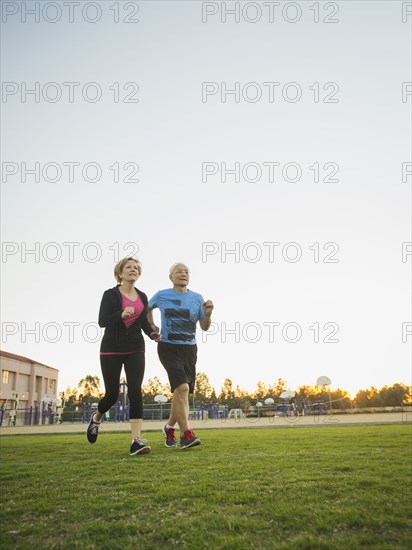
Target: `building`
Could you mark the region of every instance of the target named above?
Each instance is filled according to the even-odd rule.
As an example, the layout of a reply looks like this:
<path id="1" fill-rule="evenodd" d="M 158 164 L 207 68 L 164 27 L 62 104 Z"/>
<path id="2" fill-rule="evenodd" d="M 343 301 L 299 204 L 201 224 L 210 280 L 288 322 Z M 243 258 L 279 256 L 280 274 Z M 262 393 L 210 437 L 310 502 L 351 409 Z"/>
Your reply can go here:
<path id="1" fill-rule="evenodd" d="M 53 368 L 23 356 L 17 355 L 0 350 L 0 364 L 1 368 L 0 377 L 0 402 L 3 409 L 19 408 L 20 409 L 27 409 L 39 407 L 45 403 L 51 403 L 57 399 L 58 377 L 58 369 Z"/>

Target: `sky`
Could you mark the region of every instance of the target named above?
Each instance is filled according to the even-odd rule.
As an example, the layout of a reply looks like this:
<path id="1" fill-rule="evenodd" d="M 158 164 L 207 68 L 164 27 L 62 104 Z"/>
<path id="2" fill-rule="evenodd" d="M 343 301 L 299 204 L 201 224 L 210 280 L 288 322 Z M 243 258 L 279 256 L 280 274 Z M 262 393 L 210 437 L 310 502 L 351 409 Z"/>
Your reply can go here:
<path id="1" fill-rule="evenodd" d="M 137 286 L 150 297 L 158 290 L 169 287 L 168 271 L 173 262 L 184 262 L 191 270 L 190 288 L 214 302 L 213 325 L 207 334 L 198 330 L 198 371 L 205 372 L 218 392 L 226 378 L 250 392 L 259 380 L 272 384 L 282 377 L 292 390 L 328 375 L 333 385 L 354 394 L 358 389 L 411 382 L 412 321 L 410 287 L 412 258 L 411 215 L 411 2 L 371 1 L 326 2 L 201 2 L 197 1 L 81 2 L 2 2 L 1 205 L 2 222 L 1 348 L 59 369 L 59 391 L 74 385 L 87 374 L 100 375 L 98 312 L 103 291 L 115 285 L 113 266 L 122 256 L 138 255 L 144 269 Z M 168 382 L 153 342 L 146 340 L 146 381 L 155 376 Z"/>

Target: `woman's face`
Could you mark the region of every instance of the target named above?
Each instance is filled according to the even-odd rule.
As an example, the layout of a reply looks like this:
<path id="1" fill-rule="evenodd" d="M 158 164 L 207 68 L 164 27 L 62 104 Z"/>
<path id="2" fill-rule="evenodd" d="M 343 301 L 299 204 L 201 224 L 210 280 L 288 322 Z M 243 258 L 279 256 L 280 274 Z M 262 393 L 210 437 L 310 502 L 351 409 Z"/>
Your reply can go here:
<path id="1" fill-rule="evenodd" d="M 139 272 L 137 263 L 133 261 L 128 261 L 123 268 L 123 269 L 120 275 L 123 281 L 132 282 L 133 282 L 137 281 L 140 275 Z"/>

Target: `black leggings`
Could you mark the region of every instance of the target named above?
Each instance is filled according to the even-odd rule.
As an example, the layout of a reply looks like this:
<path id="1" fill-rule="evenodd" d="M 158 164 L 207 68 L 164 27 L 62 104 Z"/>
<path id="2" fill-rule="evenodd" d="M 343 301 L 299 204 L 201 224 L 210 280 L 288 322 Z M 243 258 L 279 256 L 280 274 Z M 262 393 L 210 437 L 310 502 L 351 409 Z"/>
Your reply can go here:
<path id="1" fill-rule="evenodd" d="M 130 407 L 130 419 L 143 419 L 143 403 L 141 389 L 145 368 L 145 352 L 139 351 L 132 354 L 126 355 L 100 355 L 101 368 L 105 386 L 105 394 L 98 404 L 98 411 L 103 414 L 109 410 L 118 400 L 120 379 L 122 367 L 124 365 L 128 389 L 128 396 Z"/>

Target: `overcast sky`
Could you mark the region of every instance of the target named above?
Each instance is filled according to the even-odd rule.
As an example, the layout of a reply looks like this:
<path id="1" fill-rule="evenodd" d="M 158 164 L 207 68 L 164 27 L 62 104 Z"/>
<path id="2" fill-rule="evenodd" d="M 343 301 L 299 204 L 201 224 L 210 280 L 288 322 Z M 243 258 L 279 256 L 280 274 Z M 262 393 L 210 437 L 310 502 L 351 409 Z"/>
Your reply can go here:
<path id="1" fill-rule="evenodd" d="M 218 392 L 226 377 L 247 390 L 254 390 L 258 379 L 270 384 L 283 377 L 291 389 L 314 384 L 321 374 L 332 378 L 332 388 L 340 387 L 354 393 L 360 388 L 411 381 L 411 179 L 411 2 L 373 1 L 327 2 L 203 2 L 195 1 L 83 2 L 2 2 L 2 349 L 59 368 L 59 389 L 75 385 L 85 374 L 100 374 L 97 316 L 103 290 L 114 286 L 113 263 L 130 253 L 139 257 L 144 269 L 137 286 L 150 297 L 158 290 L 169 286 L 168 269 L 176 260 L 186 263 L 191 271 L 190 288 L 215 301 L 214 322 L 206 338 L 199 333 L 198 370 L 205 372 Z M 147 341 L 146 381 L 155 376 L 167 381 L 153 342 Z"/>

